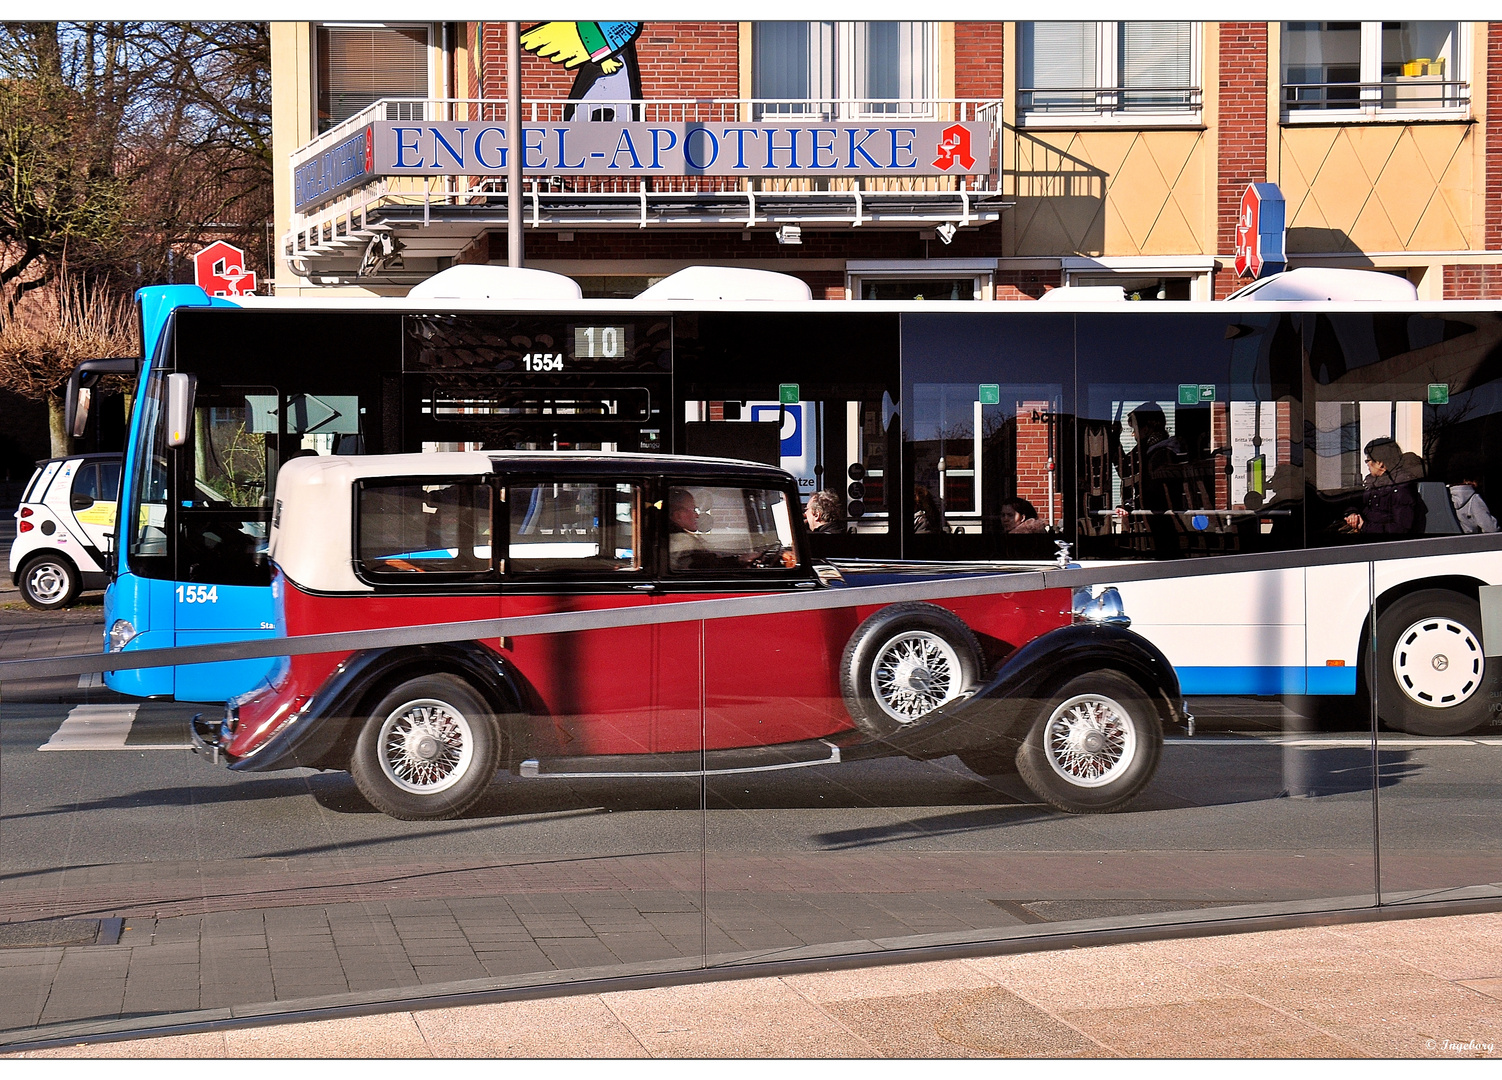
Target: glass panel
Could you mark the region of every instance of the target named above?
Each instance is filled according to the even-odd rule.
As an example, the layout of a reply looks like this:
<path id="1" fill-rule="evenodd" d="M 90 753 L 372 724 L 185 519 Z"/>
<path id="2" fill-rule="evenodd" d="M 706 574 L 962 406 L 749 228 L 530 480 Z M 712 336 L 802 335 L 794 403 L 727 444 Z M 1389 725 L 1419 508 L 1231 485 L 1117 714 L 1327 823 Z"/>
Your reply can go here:
<path id="1" fill-rule="evenodd" d="M 1460 77 L 1455 68 L 1456 44 L 1459 39 L 1459 22 L 1383 22 L 1381 33 L 1381 76 L 1384 84 L 1383 108 L 1426 109 L 1458 104 L 1458 94 L 1445 84 Z"/>
<path id="2" fill-rule="evenodd" d="M 976 279 L 972 277 L 957 278 L 922 278 L 912 279 L 866 278 L 861 281 L 861 300 L 976 300 Z"/>
<path id="3" fill-rule="evenodd" d="M 753 24 L 753 98 L 770 100 L 755 107 L 756 119 L 768 114 L 787 113 L 811 113 L 827 116 L 832 114 L 835 72 L 835 24 L 831 22 L 758 22 Z"/>
<path id="4" fill-rule="evenodd" d="M 1312 470 L 1309 539 L 1313 545 L 1490 530 L 1491 512 L 1480 518 L 1475 500 L 1502 491 L 1497 455 L 1497 404 L 1493 399 L 1494 378 L 1485 358 L 1502 331 L 1502 322 L 1490 314 L 1405 315 L 1333 314 L 1305 318 L 1313 393 Z"/>
<path id="5" fill-rule="evenodd" d="M 608 574 L 639 571 L 644 561 L 640 516 L 640 489 L 630 484 L 565 483 L 538 483 L 510 485 L 506 497 L 510 512 L 510 543 L 506 569 L 509 574 L 549 573 L 564 574 L 604 571 Z"/>
<path id="6" fill-rule="evenodd" d="M 906 509 L 904 555 L 910 558 L 996 558 L 1053 559 L 1056 541 L 1074 539 L 1059 484 L 1061 455 L 1068 438 L 1066 389 L 1073 386 L 1073 317 L 1018 312 L 970 317 L 912 315 L 903 317 L 904 403 L 903 429 Z"/>
<path id="7" fill-rule="evenodd" d="M 490 570 L 492 555 L 492 490 L 484 482 L 394 484 L 366 483 L 359 488 L 356 528 L 358 539 L 356 557 L 362 571 L 376 576 L 439 573 L 482 574 Z"/>
<path id="8" fill-rule="evenodd" d="M 1079 632 L 1067 623 L 1068 594 L 1031 592 L 937 601 L 903 615 L 894 608 L 824 611 L 816 622 L 781 624 L 782 616 L 705 623 L 706 657 L 735 656 L 735 664 L 709 665 L 705 725 L 740 723 L 743 740 L 767 736 L 757 762 L 708 754 L 706 841 L 708 962 L 714 964 L 870 952 L 1101 928 L 1371 905 L 1374 900 L 1372 750 L 1369 728 L 1347 727 L 1325 739 L 1299 695 L 1227 695 L 1191 704 L 1196 728 L 1155 715 L 1138 682 L 1127 680 L 1105 653 L 1093 652 L 1075 668 L 1041 672 L 1038 695 L 1010 700 L 1002 693 L 947 723 L 923 718 L 958 685 L 1004 686 L 1016 657 L 1060 655 L 1050 644 Z M 1235 596 L 1235 582 L 1165 582 L 1178 599 Z M 1302 589 L 1280 597 L 1293 624 L 1285 644 L 1302 661 Z M 1267 596 L 1244 595 L 1234 602 L 1238 622 L 1267 604 Z M 857 586 L 889 568 L 850 565 L 844 583 Z M 1140 783 L 1140 793 L 1108 813 L 1065 813 L 1111 806 Z M 1270 633 L 1266 626 L 1227 627 L 1247 640 Z M 777 655 L 754 651 L 779 639 L 786 643 Z M 746 712 L 753 705 L 781 723 Z"/>
<path id="9" fill-rule="evenodd" d="M 787 497 L 781 491 L 747 488 L 695 486 L 670 486 L 667 498 L 668 524 L 668 565 L 673 572 L 728 571 L 751 569 L 793 569 L 800 565 Z"/>
<path id="10" fill-rule="evenodd" d="M 1356 108 L 1360 102 L 1362 25 L 1357 22 L 1289 22 L 1283 24 L 1281 48 L 1285 106 L 1290 110 L 1335 108 L 1339 109 Z"/>
<path id="11" fill-rule="evenodd" d="M 862 100 L 860 107 L 863 111 L 909 113 L 915 111 L 928 96 L 928 24 L 920 22 L 871 22 L 856 24 L 855 82 Z"/>
<path id="12" fill-rule="evenodd" d="M 150 577 L 171 578 L 171 568 L 168 553 L 169 465 L 164 416 L 165 376 L 158 368 L 149 374 L 142 392 L 143 398 L 137 440 L 141 452 L 137 453 L 131 485 L 132 512 L 128 518 L 130 567 L 135 573 Z"/>
<path id="13" fill-rule="evenodd" d="M 1302 377 L 1297 332 L 1287 317 L 1241 314 L 1229 316 L 1157 315 L 1082 315 L 1078 321 L 1079 413 L 1074 432 L 1074 516 L 1081 558 L 1168 558 L 1302 547 L 1303 537 Z"/>

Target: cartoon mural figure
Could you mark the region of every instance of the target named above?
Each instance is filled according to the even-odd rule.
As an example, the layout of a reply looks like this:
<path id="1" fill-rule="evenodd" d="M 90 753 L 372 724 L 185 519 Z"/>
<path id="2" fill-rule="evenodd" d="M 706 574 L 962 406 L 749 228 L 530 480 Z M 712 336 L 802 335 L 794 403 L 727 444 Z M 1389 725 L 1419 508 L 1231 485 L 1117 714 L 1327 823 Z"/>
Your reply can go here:
<path id="1" fill-rule="evenodd" d="M 642 99 L 641 75 L 634 45 L 644 25 L 639 22 L 556 22 L 538 24 L 521 33 L 521 48 L 577 73 L 569 95 L 569 101 L 615 103 Z M 616 120 L 614 106 L 603 104 L 590 110 L 588 119 L 598 121 Z M 569 104 L 564 113 L 565 121 L 575 119 L 577 106 Z M 639 120 L 639 106 L 633 106 L 631 120 Z"/>

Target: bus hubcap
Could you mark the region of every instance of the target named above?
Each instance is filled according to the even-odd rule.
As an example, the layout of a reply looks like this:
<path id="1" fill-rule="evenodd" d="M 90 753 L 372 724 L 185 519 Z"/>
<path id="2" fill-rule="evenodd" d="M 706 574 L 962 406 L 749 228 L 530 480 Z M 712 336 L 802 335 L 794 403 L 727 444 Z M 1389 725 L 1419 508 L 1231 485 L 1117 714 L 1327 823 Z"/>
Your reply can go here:
<path id="1" fill-rule="evenodd" d="M 1438 617 L 1417 621 L 1399 635 L 1392 659 L 1393 672 L 1399 687 L 1411 701 L 1430 708 L 1450 708 L 1469 700 L 1480 687 L 1485 664 L 1484 654 L 1479 641 L 1467 626 L 1450 618 Z"/>

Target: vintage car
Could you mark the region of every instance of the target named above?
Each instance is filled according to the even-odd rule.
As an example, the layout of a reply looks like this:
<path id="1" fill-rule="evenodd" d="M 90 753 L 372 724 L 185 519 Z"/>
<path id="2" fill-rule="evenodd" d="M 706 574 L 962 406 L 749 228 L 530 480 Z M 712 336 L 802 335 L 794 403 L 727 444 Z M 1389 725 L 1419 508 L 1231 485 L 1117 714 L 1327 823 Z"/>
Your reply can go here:
<path id="1" fill-rule="evenodd" d="M 348 771 L 371 804 L 398 819 L 452 818 L 476 802 L 502 766 L 523 777 L 683 775 L 818 765 L 880 755 L 932 759 L 952 754 L 984 776 L 1016 770 L 1036 795 L 1067 813 L 1105 812 L 1123 806 L 1151 780 L 1160 755 L 1163 726 L 1184 722 L 1175 672 L 1156 648 L 1126 629 L 1117 596 L 1058 588 L 965 595 L 934 602 L 820 604 L 801 599 L 864 584 L 891 584 L 1038 569 L 989 565 L 826 563 L 812 559 L 793 476 L 750 462 L 656 455 L 464 452 L 370 457 L 307 457 L 287 462 L 278 475 L 269 547 L 281 629 L 289 636 L 560 613 L 609 611 L 629 624 L 289 657 L 260 689 L 229 702 L 223 722 L 197 718 L 193 734 L 200 751 L 247 772 L 305 767 Z M 756 595 L 793 610 L 663 622 L 665 604 Z"/>

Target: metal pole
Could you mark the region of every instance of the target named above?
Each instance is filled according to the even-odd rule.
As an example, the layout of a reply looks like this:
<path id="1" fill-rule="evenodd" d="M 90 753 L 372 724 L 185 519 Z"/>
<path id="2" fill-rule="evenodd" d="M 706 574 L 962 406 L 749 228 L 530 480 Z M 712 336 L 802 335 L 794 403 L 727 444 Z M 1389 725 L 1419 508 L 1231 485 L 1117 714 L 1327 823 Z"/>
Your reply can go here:
<path id="1" fill-rule="evenodd" d="M 521 267 L 523 263 L 523 232 L 522 151 L 519 22 L 510 20 L 507 24 L 508 36 L 506 68 L 507 90 L 507 145 L 508 266 Z"/>

